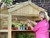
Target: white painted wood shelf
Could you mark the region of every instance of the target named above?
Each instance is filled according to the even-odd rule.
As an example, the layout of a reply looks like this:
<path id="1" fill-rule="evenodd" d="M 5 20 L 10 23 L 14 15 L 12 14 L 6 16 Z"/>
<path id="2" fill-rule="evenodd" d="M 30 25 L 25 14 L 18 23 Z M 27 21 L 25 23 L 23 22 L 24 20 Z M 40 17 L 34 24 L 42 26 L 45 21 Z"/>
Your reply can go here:
<path id="1" fill-rule="evenodd" d="M 11 30 L 14 31 L 33 31 L 31 30 Z"/>
<path id="2" fill-rule="evenodd" d="M 8 32 L 8 30 L 0 30 L 0 32 Z"/>
<path id="3" fill-rule="evenodd" d="M 31 32 L 33 30 L 11 30 L 14 31 L 30 31 Z M 49 31 L 50 33 L 50 30 Z"/>

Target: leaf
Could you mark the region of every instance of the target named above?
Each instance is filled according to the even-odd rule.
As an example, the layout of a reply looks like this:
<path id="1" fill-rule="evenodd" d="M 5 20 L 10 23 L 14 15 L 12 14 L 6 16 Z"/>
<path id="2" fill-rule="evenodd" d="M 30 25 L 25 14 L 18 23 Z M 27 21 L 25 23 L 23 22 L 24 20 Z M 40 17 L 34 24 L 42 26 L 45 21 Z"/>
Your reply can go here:
<path id="1" fill-rule="evenodd" d="M 3 2 L 6 2 L 6 0 L 3 0 Z"/>
<path id="2" fill-rule="evenodd" d="M 5 3 L 9 4 L 13 1 L 11 0 L 3 0 L 3 2 L 7 2 Z"/>

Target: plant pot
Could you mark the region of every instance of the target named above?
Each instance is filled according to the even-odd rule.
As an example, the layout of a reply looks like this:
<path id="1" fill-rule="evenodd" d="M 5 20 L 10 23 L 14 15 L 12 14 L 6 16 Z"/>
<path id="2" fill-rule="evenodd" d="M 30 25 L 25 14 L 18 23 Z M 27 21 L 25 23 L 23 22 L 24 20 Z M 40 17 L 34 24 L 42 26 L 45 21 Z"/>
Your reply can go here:
<path id="1" fill-rule="evenodd" d="M 18 30 L 18 27 L 15 27 L 15 30 Z"/>
<path id="2" fill-rule="evenodd" d="M 15 28 L 13 27 L 10 29 L 15 30 Z"/>
<path id="3" fill-rule="evenodd" d="M 28 28 L 28 30 L 33 30 L 30 28 Z"/>
<path id="4" fill-rule="evenodd" d="M 9 28 L 5 27 L 3 29 L 7 30 Z"/>
<path id="5" fill-rule="evenodd" d="M 23 30 L 25 30 L 25 27 L 23 27 Z"/>

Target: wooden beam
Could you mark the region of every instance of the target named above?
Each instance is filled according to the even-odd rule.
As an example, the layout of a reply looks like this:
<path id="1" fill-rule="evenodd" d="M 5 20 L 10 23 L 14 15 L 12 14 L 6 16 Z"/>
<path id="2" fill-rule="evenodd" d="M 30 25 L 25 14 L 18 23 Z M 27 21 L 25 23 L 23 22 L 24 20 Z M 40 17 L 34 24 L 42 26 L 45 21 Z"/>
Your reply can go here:
<path id="1" fill-rule="evenodd" d="M 11 26 L 12 24 L 11 21 L 12 23 L 11 19 L 12 19 L 10 14 L 9 13 L 8 22 L 8 38 L 11 38 Z"/>
<path id="2" fill-rule="evenodd" d="M 21 3 L 12 8 L 9 9 L 8 12 L 11 12 L 16 10 L 24 6 L 28 5 L 28 3 L 26 2 L 22 3 Z"/>

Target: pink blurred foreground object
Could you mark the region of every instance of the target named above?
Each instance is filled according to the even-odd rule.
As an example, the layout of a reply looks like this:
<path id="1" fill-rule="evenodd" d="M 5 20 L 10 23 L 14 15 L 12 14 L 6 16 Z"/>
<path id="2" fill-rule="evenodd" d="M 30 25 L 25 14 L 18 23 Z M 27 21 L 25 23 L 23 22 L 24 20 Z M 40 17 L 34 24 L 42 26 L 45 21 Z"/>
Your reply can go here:
<path id="1" fill-rule="evenodd" d="M 44 20 L 39 22 L 33 29 L 34 32 L 36 32 L 36 38 L 49 38 L 49 24 L 47 20 L 46 19 Z"/>

